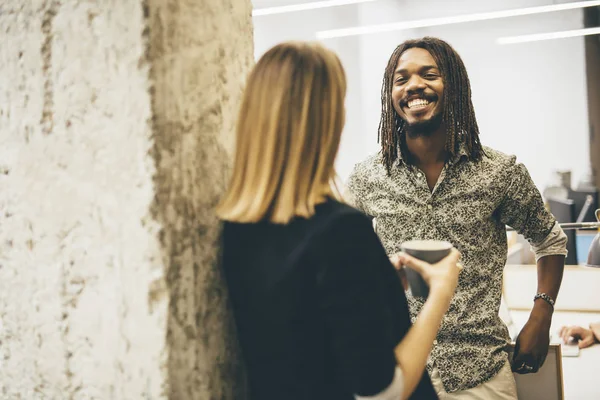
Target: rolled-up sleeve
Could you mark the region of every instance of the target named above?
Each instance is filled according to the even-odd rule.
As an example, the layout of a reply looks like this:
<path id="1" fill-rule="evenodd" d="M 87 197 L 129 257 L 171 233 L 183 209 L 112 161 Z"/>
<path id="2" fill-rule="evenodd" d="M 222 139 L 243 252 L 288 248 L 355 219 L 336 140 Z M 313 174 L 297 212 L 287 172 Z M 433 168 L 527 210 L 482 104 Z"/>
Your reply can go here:
<path id="1" fill-rule="evenodd" d="M 317 289 L 318 301 L 327 334 L 330 339 L 336 377 L 350 392 L 359 398 L 377 395 L 398 384 L 394 384 L 397 365 L 394 350 L 397 344 L 393 330 L 394 318 L 401 317 L 392 315 L 391 307 L 386 303 L 385 291 L 387 286 L 384 280 L 384 268 L 393 268 L 373 230 L 367 217 L 356 212 L 336 218 L 330 225 L 320 240 L 315 253 L 315 262 L 318 266 L 317 281 Z M 335 244 L 325 238 L 336 238 Z"/>
<path id="2" fill-rule="evenodd" d="M 523 164 L 514 162 L 513 157 L 512 164 L 507 170 L 509 174 L 507 189 L 502 203 L 499 208 L 500 220 L 514 229 L 525 237 L 529 242 L 537 260 L 543 257 L 551 255 L 567 255 L 567 238 L 551 213 L 545 206 L 539 191 L 533 182 L 527 170 Z"/>
<path id="3" fill-rule="evenodd" d="M 535 255 L 536 262 L 543 257 L 553 255 L 561 255 L 566 256 L 568 252 L 567 249 L 567 242 L 568 238 L 558 223 L 556 221 L 549 235 L 547 235 L 545 239 L 538 243 L 531 243 L 531 248 Z"/>

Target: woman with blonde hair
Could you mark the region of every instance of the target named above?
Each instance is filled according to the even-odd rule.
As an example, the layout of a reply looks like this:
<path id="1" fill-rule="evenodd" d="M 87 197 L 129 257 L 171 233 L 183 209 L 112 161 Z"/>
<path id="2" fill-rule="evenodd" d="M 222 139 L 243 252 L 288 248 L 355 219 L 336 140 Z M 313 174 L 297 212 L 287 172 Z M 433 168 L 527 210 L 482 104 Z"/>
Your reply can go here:
<path id="1" fill-rule="evenodd" d="M 337 56 L 319 44 L 292 42 L 277 45 L 263 55 L 249 75 L 238 119 L 235 161 L 230 186 L 216 211 L 223 221 L 223 266 L 232 302 L 238 334 L 247 368 L 251 398 L 263 400 L 432 399 L 437 398 L 424 368 L 443 315 L 449 306 L 458 279 L 457 250 L 433 267 L 401 253 L 390 261 L 371 226 L 369 218 L 339 200 L 334 187 L 334 163 L 344 123 L 345 73 Z M 417 321 L 411 326 L 405 295 L 395 268 L 405 264 L 421 273 L 430 286 L 430 295 Z"/>

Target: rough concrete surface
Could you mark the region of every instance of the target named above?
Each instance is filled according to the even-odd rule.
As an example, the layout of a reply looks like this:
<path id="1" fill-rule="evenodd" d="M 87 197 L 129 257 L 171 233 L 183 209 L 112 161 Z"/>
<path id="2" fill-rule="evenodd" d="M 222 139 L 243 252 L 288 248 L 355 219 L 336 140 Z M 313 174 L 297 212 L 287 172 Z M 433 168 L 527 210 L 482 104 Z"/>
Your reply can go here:
<path id="1" fill-rule="evenodd" d="M 218 225 L 211 209 L 225 185 L 239 92 L 252 56 L 250 0 L 191 1 L 129 0 L 4 0 L 0 1 L 0 283 L 0 399 L 238 399 L 244 392 L 235 342 L 217 262 Z"/>
<path id="2" fill-rule="evenodd" d="M 218 267 L 218 244 L 220 232 L 214 209 L 227 184 L 234 128 L 242 86 L 253 58 L 253 40 L 250 0 L 186 1 L 171 2 L 148 0 L 149 40 L 148 55 L 153 83 L 154 147 L 157 168 L 156 183 L 157 195 L 152 214 L 165 228 L 161 240 L 164 250 L 164 264 L 168 265 L 167 282 L 171 298 L 168 328 L 170 349 L 169 370 L 172 397 L 178 399 L 243 399 L 245 395 L 244 376 L 240 365 L 233 326 L 228 310 L 227 296 Z"/>
<path id="3" fill-rule="evenodd" d="M 162 279 L 158 225 L 148 214 L 154 195 L 153 181 L 154 165 L 147 151 L 152 147 L 148 67 L 140 63 L 145 51 L 142 35 L 145 23 L 139 1 L 49 1 L 27 2 L 12 0 L 2 2 L 0 20 L 0 125 L 2 174 L 0 178 L 0 275 L 0 399 L 135 399 L 164 397 L 166 378 L 166 348 L 167 292 L 151 305 L 148 300 L 149 287 Z"/>
<path id="4" fill-rule="evenodd" d="M 157 223 L 149 217 L 149 208 L 154 196 L 153 180 L 154 166 L 148 151 L 152 146 L 150 125 L 151 115 L 148 69 L 141 61 L 145 51 L 142 35 L 145 23 L 139 1 L 50 1 L 28 2 L 9 0 L 1 5 L 0 26 L 0 133 L 1 137 L 0 218 L 0 316 L 3 324 L 0 333 L 0 399 L 125 399 L 160 398 L 166 379 L 166 347 L 167 295 L 150 305 L 147 294 L 153 281 L 160 282 L 162 271 Z"/>

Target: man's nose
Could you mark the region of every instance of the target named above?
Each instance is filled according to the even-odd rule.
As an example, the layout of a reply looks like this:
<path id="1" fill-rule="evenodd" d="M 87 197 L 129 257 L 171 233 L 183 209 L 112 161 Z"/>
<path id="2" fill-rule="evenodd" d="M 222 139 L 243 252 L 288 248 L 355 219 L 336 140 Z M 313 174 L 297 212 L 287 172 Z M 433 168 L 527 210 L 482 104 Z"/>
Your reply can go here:
<path id="1" fill-rule="evenodd" d="M 417 75 L 413 75 L 409 80 L 406 85 L 405 90 L 409 92 L 420 91 L 424 90 L 426 86 L 424 81 L 421 77 Z"/>

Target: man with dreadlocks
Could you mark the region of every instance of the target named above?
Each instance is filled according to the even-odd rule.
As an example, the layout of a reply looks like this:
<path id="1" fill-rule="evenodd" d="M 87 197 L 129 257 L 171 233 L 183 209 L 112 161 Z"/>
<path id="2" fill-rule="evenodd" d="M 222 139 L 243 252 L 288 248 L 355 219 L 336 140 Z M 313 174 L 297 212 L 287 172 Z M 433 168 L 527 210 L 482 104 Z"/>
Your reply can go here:
<path id="1" fill-rule="evenodd" d="M 425 239 L 450 241 L 461 252 L 464 267 L 455 296 L 443 321 L 430 356 L 428 370 L 440 399 L 517 399 L 516 388 L 505 348 L 509 339 L 508 330 L 499 317 L 503 271 L 507 254 L 506 225 L 511 226 L 528 239 L 535 253 L 538 267 L 538 285 L 530 317 L 517 338 L 512 370 L 519 373 L 535 373 L 545 360 L 549 344 L 549 332 L 554 302 L 560 288 L 566 252 L 566 237 L 552 215 L 545 208 L 540 194 L 523 165 L 516 162 L 516 158 L 482 146 L 471 98 L 470 84 L 465 67 L 460 57 L 450 45 L 439 39 L 427 37 L 422 39 L 406 41 L 397 47 L 391 56 L 384 74 L 382 90 L 382 109 L 379 130 L 380 152 L 357 164 L 348 181 L 348 201 L 375 219 L 377 232 L 389 255 L 399 252 L 401 243 L 408 240 Z M 409 296 L 412 318 L 416 318 L 424 302 L 423 298 Z"/>

